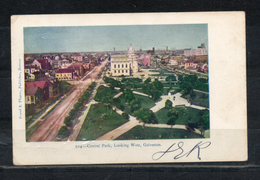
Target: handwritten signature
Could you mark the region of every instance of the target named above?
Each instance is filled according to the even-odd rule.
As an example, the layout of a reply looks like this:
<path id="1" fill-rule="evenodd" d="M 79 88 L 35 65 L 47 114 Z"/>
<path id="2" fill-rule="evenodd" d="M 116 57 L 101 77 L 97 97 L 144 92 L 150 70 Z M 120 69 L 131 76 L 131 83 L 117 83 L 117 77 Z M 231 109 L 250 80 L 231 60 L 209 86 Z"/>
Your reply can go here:
<path id="1" fill-rule="evenodd" d="M 175 156 L 174 157 L 175 160 L 179 159 L 185 156 L 188 157 L 191 153 L 197 149 L 198 151 L 197 157 L 200 161 L 201 160 L 200 155 L 200 150 L 208 147 L 212 144 L 211 143 L 210 141 L 204 142 L 201 141 L 195 145 L 192 149 L 185 153 L 184 152 L 184 147 L 183 149 L 184 144 L 185 143 L 181 141 L 181 142 L 177 143 L 179 144 L 174 143 L 165 151 L 159 151 L 155 153 L 152 155 L 152 159 L 156 161 L 160 159 L 165 155 L 169 153 L 171 153 L 179 150 L 181 152 Z M 171 149 L 174 148 L 175 148 L 176 146 L 176 149 Z"/>

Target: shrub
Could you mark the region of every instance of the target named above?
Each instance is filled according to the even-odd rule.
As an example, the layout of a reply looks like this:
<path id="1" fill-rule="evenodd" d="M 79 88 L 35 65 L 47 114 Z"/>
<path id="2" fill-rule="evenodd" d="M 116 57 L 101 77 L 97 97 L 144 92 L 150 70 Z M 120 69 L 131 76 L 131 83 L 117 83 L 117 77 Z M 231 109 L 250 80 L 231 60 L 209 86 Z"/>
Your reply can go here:
<path id="1" fill-rule="evenodd" d="M 58 135 L 62 137 L 66 137 L 68 134 L 68 128 L 66 126 L 62 126 L 64 127 L 61 127 L 58 133 Z"/>
<path id="2" fill-rule="evenodd" d="M 127 113 L 123 112 L 122 115 L 125 119 L 129 119 L 129 115 Z"/>
<path id="3" fill-rule="evenodd" d="M 172 107 L 172 103 L 168 98 L 167 101 L 165 103 L 165 107 L 167 108 L 171 108 Z"/>

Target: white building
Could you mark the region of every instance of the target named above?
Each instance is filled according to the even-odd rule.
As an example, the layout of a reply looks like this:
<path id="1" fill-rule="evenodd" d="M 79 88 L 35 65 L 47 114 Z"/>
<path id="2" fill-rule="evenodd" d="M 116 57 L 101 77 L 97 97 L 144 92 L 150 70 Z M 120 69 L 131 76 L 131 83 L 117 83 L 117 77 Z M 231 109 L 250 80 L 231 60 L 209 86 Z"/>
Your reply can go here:
<path id="1" fill-rule="evenodd" d="M 123 54 L 117 55 L 112 55 L 111 58 L 111 70 L 112 76 L 119 76 L 123 75 L 128 76 L 132 73 L 131 72 L 135 73 L 139 71 L 138 62 L 138 58 L 135 54 L 135 51 L 133 47 L 131 45 L 128 49 L 128 51 L 127 55 L 121 55 Z"/>
<path id="2" fill-rule="evenodd" d="M 178 61 L 175 59 L 171 59 L 169 63 L 171 64 L 169 65 L 173 65 L 177 66 L 178 65 Z"/>
<path id="3" fill-rule="evenodd" d="M 203 48 L 198 48 L 196 49 L 185 49 L 184 52 L 184 56 L 196 56 L 203 55 L 207 55 L 207 49 Z"/>
<path id="4" fill-rule="evenodd" d="M 119 54 L 121 55 L 112 55 L 111 58 L 111 70 L 112 76 L 119 76 L 123 75 L 128 76 L 130 75 L 130 64 L 128 58 L 128 56 L 127 55 L 123 55 Z"/>

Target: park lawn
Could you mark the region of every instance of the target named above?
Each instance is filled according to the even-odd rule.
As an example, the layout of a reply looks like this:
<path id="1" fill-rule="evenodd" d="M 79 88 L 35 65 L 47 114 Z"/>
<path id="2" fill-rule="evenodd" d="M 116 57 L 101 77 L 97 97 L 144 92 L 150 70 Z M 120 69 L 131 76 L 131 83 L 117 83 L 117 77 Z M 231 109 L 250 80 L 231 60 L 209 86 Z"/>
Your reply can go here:
<path id="1" fill-rule="evenodd" d="M 152 108 L 155 104 L 153 100 L 154 99 L 148 98 L 150 97 L 140 95 L 134 94 L 134 97 L 140 101 L 142 109 L 143 108 L 148 108 L 148 109 Z"/>
<path id="2" fill-rule="evenodd" d="M 197 92 L 195 90 L 196 96 L 194 100 L 191 100 L 191 102 L 194 106 L 195 105 L 201 106 L 209 108 L 209 98 L 208 94 L 206 98 L 202 98 L 202 95 L 205 93 Z M 186 99 L 189 99 L 190 97 L 190 95 L 187 95 L 183 96 L 185 95 L 181 96 Z"/>
<path id="3" fill-rule="evenodd" d="M 85 140 L 94 140 L 103 135 L 127 122 L 128 120 L 124 118 L 113 110 L 106 107 L 106 105 L 102 103 L 97 103 L 99 104 L 95 104 L 91 105 L 90 109 L 84 122 L 77 138 L 78 141 Z M 101 115 L 105 113 L 108 114 L 108 118 L 106 120 L 102 120 Z"/>
<path id="4" fill-rule="evenodd" d="M 200 110 L 192 108 L 186 107 L 187 109 L 187 111 L 185 115 L 180 114 L 178 118 L 174 124 L 185 125 L 189 122 L 197 123 L 200 119 L 200 118 L 199 114 Z M 156 118 L 157 117 L 159 125 L 160 124 L 166 124 L 168 119 L 167 113 L 169 110 L 169 109 L 164 107 L 155 113 Z M 180 109 L 182 107 L 175 107 L 176 110 Z"/>
<path id="5" fill-rule="evenodd" d="M 190 132 L 186 130 L 180 129 L 163 128 L 153 127 L 147 127 L 143 128 L 143 127 L 139 125 L 122 135 L 117 138 L 116 140 L 127 140 L 146 139 L 174 139 L 193 138 L 203 138 L 202 136 L 193 132 Z"/>
<path id="6" fill-rule="evenodd" d="M 152 108 L 155 104 L 153 100 L 151 98 L 144 96 L 136 94 L 134 94 L 134 97 L 139 100 L 140 104 L 141 107 L 144 108 L 148 108 L 148 109 Z M 124 107 L 123 111 L 131 115 L 133 115 L 133 111 L 132 113 L 131 110 L 130 104 L 129 106 L 125 100 L 122 95 L 118 97 L 120 100 L 120 104 L 124 105 L 125 109 Z"/>

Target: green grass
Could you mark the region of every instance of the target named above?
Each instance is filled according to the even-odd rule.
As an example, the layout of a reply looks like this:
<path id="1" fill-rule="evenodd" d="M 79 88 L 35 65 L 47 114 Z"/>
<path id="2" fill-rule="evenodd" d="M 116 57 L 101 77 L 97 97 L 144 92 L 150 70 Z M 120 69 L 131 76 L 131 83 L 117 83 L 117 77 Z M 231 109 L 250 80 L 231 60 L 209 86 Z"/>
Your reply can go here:
<path id="1" fill-rule="evenodd" d="M 134 97 L 139 100 L 140 104 L 140 105 L 142 108 L 146 108 L 150 109 L 151 108 L 155 105 L 154 101 L 150 98 L 145 96 L 134 94 Z M 133 115 L 133 111 L 132 113 L 131 110 L 130 104 L 129 106 L 125 100 L 122 95 L 117 98 L 119 98 L 121 102 L 119 103 L 125 106 L 124 111 L 125 112 L 131 115 Z M 140 92 L 139 90 L 138 92 Z"/>
<path id="2" fill-rule="evenodd" d="M 155 105 L 154 101 L 150 98 L 145 96 L 134 94 L 134 97 L 140 101 L 141 105 L 142 108 L 146 108 L 150 109 L 151 108 Z"/>
<path id="3" fill-rule="evenodd" d="M 153 127 L 149 127 L 141 128 L 143 127 L 139 125 L 117 138 L 117 140 L 126 140 L 145 139 L 174 139 L 193 138 L 202 138 L 200 135 L 186 130 L 179 129 L 161 128 Z"/>
<path id="4" fill-rule="evenodd" d="M 94 140 L 103 135 L 114 129 L 127 122 L 128 120 L 124 118 L 120 115 L 111 109 L 107 108 L 105 104 L 101 103 L 97 103 L 99 104 L 95 104 L 91 105 L 90 109 L 84 122 L 77 138 L 77 140 Z M 108 118 L 105 120 L 102 119 L 101 115 L 105 113 L 108 114 Z"/>
<path id="5" fill-rule="evenodd" d="M 184 125 L 188 123 L 189 122 L 197 123 L 198 122 L 200 118 L 199 114 L 200 110 L 192 108 L 186 107 L 187 109 L 187 111 L 185 115 L 181 114 L 179 116 L 175 123 L 177 124 Z M 170 110 L 167 108 L 163 108 L 161 109 L 155 113 L 156 116 L 158 120 L 159 124 L 166 124 L 168 119 L 167 112 Z M 176 107 L 175 109 L 177 110 L 183 107 Z"/>
<path id="6" fill-rule="evenodd" d="M 30 137 L 29 136 L 41 122 L 42 121 L 39 121 L 35 123 L 31 128 L 26 131 L 26 138 Z"/>
<path id="7" fill-rule="evenodd" d="M 194 100 L 191 100 L 191 103 L 195 105 L 201 106 L 209 108 L 209 95 L 204 93 L 197 92 L 195 90 L 196 96 Z M 182 98 L 189 99 L 190 97 L 190 95 L 181 96 L 184 97 Z M 207 97 L 206 98 L 202 98 L 203 94 L 205 94 Z"/>

